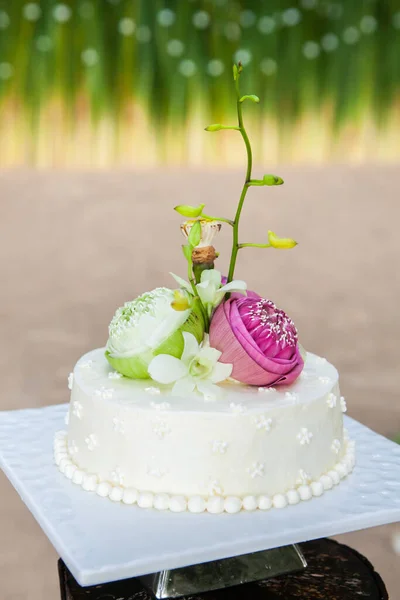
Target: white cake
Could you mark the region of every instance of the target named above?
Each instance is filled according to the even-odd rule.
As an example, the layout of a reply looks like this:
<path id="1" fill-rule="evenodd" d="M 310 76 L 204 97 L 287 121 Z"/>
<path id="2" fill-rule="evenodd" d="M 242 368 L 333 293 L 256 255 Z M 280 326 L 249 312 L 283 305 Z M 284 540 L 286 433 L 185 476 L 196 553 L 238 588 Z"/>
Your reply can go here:
<path id="1" fill-rule="evenodd" d="M 309 353 L 302 374 L 291 387 L 260 388 L 231 383 L 222 384 L 223 392 L 215 401 L 208 401 L 196 393 L 184 398 L 171 396 L 171 386 L 156 384 L 150 380 L 134 380 L 123 377 L 111 368 L 104 355 L 104 349 L 97 349 L 87 354 L 79 360 L 70 378 L 71 396 L 67 432 L 58 432 L 55 441 L 55 458 L 61 472 L 85 489 L 112 500 L 147 508 L 216 513 L 258 509 L 279 508 L 318 496 L 330 489 L 351 471 L 354 464 L 354 448 L 344 432 L 342 414 L 346 409 L 344 398 L 340 396 L 337 370 L 324 359 Z"/>

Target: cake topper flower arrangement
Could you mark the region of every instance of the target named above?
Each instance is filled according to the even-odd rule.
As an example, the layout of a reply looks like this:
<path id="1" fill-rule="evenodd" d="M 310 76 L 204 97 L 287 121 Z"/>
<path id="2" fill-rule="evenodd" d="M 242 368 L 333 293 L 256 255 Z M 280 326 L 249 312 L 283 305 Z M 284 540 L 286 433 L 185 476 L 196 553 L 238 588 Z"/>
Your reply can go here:
<path id="1" fill-rule="evenodd" d="M 266 243 L 244 243 L 239 240 L 239 224 L 247 192 L 251 186 L 272 186 L 284 184 L 280 177 L 268 174 L 261 179 L 252 179 L 252 150 L 243 119 L 243 103 L 248 102 L 259 103 L 259 98 L 254 95 L 240 95 L 240 82 L 242 64 L 233 65 L 233 77 L 236 91 L 238 124 L 234 126 L 215 124 L 206 127 L 206 131 L 215 132 L 226 129 L 239 131 L 245 144 L 247 156 L 247 167 L 245 179 L 234 218 L 213 217 L 204 213 L 205 205 L 194 206 L 184 205 L 176 206 L 175 211 L 189 219 L 180 226 L 186 241 L 182 248 L 187 264 L 187 280 L 173 274 L 179 289 L 158 288 L 142 295 L 118 309 L 110 324 L 106 355 L 110 364 L 123 375 L 137 379 L 151 378 L 160 384 L 171 386 L 173 395 L 184 396 L 197 391 L 208 400 L 216 399 L 221 390 L 220 383 L 230 378 L 240 383 L 264 387 L 292 384 L 301 373 L 304 363 L 295 325 L 289 317 L 272 302 L 248 290 L 245 281 L 234 279 L 238 251 L 249 247 L 287 249 L 297 246 L 292 238 L 281 238 L 269 230 Z M 223 224 L 232 228 L 232 249 L 227 278 L 213 266 L 218 257 L 212 242 Z"/>

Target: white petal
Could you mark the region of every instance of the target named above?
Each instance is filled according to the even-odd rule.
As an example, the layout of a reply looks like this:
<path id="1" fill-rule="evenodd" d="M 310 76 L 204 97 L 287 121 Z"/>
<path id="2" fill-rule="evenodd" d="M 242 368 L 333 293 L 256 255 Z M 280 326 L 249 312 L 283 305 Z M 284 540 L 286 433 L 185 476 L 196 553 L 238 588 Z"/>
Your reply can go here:
<path id="1" fill-rule="evenodd" d="M 184 348 L 181 360 L 183 363 L 188 364 L 193 357 L 199 352 L 199 345 L 194 335 L 188 332 L 183 332 L 184 342 Z"/>
<path id="2" fill-rule="evenodd" d="M 197 290 L 200 298 L 203 304 L 206 305 L 210 304 L 212 305 L 214 304 L 217 288 L 212 281 L 206 281 L 196 285 Z"/>
<path id="3" fill-rule="evenodd" d="M 222 276 L 221 272 L 215 269 L 210 269 L 202 271 L 201 278 L 201 283 L 209 281 L 213 283 L 216 287 L 217 288 L 219 288 L 221 284 Z"/>
<path id="4" fill-rule="evenodd" d="M 210 381 L 204 380 L 197 380 L 196 383 L 197 390 L 205 396 L 211 399 L 215 399 L 221 395 L 221 388 L 214 384 Z"/>
<path id="5" fill-rule="evenodd" d="M 185 397 L 192 393 L 195 387 L 195 382 L 192 377 L 188 376 L 178 380 L 174 385 L 171 393 L 176 396 Z"/>
<path id="6" fill-rule="evenodd" d="M 192 295 L 193 295 L 193 291 L 192 288 L 189 283 L 180 277 L 171 272 L 171 275 L 179 285 L 180 287 L 184 289 Z"/>
<path id="7" fill-rule="evenodd" d="M 152 379 L 163 384 L 170 384 L 187 375 L 188 370 L 185 364 L 180 360 L 172 356 L 164 354 L 160 354 L 154 358 L 149 365 L 148 371 Z"/>
<path id="8" fill-rule="evenodd" d="M 235 292 L 242 293 L 246 295 L 247 285 L 244 281 L 239 280 L 235 280 L 221 287 L 217 292 L 214 306 L 219 305 L 223 298 L 226 293 L 231 292 Z"/>
<path id="9" fill-rule="evenodd" d="M 199 359 L 205 359 L 205 360 L 210 362 L 211 363 L 216 363 L 220 357 L 222 353 L 216 349 L 209 346 L 205 346 L 200 349 L 197 355 Z"/>
<path id="10" fill-rule="evenodd" d="M 233 366 L 232 364 L 226 364 L 218 362 L 215 366 L 211 375 L 210 379 L 212 383 L 217 383 L 221 382 L 225 380 L 230 376 L 232 372 Z"/>
<path id="11" fill-rule="evenodd" d="M 167 339 L 178 329 L 183 325 L 188 318 L 192 310 L 190 309 L 183 311 L 175 311 L 172 307 L 167 312 L 162 322 L 155 327 L 153 324 L 153 329 L 151 335 L 148 335 L 148 345 L 151 349 L 155 349 L 163 343 Z M 145 321 L 143 318 L 143 325 L 141 322 L 141 329 L 145 328 Z"/>

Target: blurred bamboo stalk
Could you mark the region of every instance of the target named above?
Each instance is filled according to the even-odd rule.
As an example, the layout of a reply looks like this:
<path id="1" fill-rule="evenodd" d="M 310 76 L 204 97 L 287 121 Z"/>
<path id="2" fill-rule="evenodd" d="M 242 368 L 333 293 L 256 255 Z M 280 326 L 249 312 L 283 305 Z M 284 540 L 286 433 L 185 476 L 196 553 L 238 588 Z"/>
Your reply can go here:
<path id="1" fill-rule="evenodd" d="M 44 0 L 37 2 L 0 0 L 0 167 L 25 165 L 89 168 L 169 165 L 242 165 L 243 144 L 235 132 L 224 132 L 211 139 L 203 130 L 208 123 L 233 120 L 231 69 L 232 61 L 241 59 L 246 67 L 244 82 L 247 91 L 261 96 L 261 106 L 246 107 L 246 118 L 254 140 L 255 160 L 259 163 L 349 161 L 395 161 L 399 159 L 400 103 L 400 63 L 397 49 L 400 43 L 400 9 L 395 0 L 350 3 L 345 0 L 300 0 L 296 7 L 288 0 L 194 0 L 188 3 L 177 0 L 101 0 Z"/>

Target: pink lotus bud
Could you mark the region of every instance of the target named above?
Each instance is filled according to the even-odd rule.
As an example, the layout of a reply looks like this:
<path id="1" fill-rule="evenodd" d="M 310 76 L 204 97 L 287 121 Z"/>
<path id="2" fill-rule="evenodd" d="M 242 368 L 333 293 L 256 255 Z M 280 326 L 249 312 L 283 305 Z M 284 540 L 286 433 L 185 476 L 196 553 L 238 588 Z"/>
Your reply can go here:
<path id="1" fill-rule="evenodd" d="M 265 386 L 288 385 L 294 382 L 303 369 L 304 362 L 300 352 L 296 327 L 291 319 L 271 301 L 253 294 L 246 297 L 234 295 L 218 307 L 211 321 L 210 330 L 210 345 L 222 352 L 220 362 L 233 364 L 232 377 L 238 381 L 250 385 Z"/>

